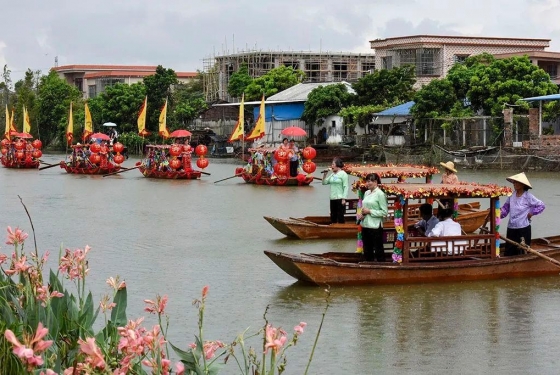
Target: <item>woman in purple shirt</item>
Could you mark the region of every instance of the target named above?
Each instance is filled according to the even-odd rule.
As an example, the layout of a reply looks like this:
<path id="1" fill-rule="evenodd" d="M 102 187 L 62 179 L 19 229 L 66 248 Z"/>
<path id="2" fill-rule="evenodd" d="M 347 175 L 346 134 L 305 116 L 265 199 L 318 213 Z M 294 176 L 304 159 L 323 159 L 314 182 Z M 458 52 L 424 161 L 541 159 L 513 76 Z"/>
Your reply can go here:
<path id="1" fill-rule="evenodd" d="M 509 214 L 509 219 L 507 231 L 507 238 L 516 242 L 520 243 L 522 237 L 526 245 L 530 247 L 531 241 L 531 226 L 530 224 L 532 216 L 537 215 L 544 211 L 545 207 L 544 203 L 527 191 L 532 188 L 524 172 L 507 178 L 509 182 L 513 183 L 514 191 L 512 195 L 508 197 L 501 209 L 501 218 L 505 218 Z M 505 256 L 518 255 L 523 254 L 523 250 L 515 245 L 506 242 L 505 249 Z"/>

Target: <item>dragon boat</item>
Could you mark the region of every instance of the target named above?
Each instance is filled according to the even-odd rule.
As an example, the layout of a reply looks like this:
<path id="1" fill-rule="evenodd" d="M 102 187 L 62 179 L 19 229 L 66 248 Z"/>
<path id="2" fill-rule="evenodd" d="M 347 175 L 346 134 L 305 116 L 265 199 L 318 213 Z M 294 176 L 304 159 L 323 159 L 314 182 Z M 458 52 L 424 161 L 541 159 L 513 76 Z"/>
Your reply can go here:
<path id="1" fill-rule="evenodd" d="M 195 164 L 202 169 L 208 167 L 208 159 L 204 157 L 208 151 L 207 146 L 200 144 L 193 149 L 190 145 L 173 144 L 171 145 L 146 145 L 146 155 L 142 161 L 136 163 L 136 166 L 145 177 L 163 179 L 199 179 L 205 172 L 198 170 L 192 169 L 192 155 L 193 151 L 199 157 Z"/>
<path id="2" fill-rule="evenodd" d="M 90 144 L 82 145 L 80 143 L 71 146 L 72 152 L 66 161 L 60 161 L 60 167 L 70 174 L 103 175 L 119 171 L 123 167 L 119 166 L 124 162 L 125 157 L 122 153 L 124 150 L 124 145 L 118 142 L 110 146 L 103 142 L 99 144 L 95 142 Z"/>
<path id="3" fill-rule="evenodd" d="M 30 135 L 17 133 L 12 133 L 12 137 L 16 138 L 15 142 L 4 138 L 1 142 L 1 150 L 0 163 L 7 168 L 32 169 L 38 168 L 40 164 L 40 159 L 42 155 L 42 142 L 38 139 L 31 141 L 25 139 L 32 138 Z"/>

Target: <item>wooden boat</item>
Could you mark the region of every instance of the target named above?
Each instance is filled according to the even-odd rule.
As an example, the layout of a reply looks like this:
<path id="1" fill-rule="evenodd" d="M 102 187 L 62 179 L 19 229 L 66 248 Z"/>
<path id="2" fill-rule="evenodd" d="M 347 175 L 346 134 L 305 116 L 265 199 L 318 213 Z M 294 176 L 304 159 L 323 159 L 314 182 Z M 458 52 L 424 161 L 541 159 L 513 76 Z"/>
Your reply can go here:
<path id="1" fill-rule="evenodd" d="M 355 238 L 358 230 L 354 214 L 353 216 L 347 216 L 345 224 L 330 224 L 330 216 L 308 216 L 300 218 L 294 218 L 284 219 L 266 216 L 263 217 L 267 221 L 276 229 L 285 235 L 289 237 L 300 239 L 324 239 Z M 475 231 L 484 224 L 490 210 L 480 210 L 480 202 L 459 204 L 459 208 L 457 220 L 461 225 L 465 233 L 471 233 Z M 419 220 L 419 208 L 420 204 L 409 205 L 409 227 Z M 347 200 L 347 213 L 353 210 L 357 207 L 357 199 L 353 200 Z M 391 217 L 391 220 L 384 223 L 384 228 L 394 230 L 393 222 Z M 437 214 L 437 208 L 433 211 Z"/>
<path id="2" fill-rule="evenodd" d="M 310 147 L 305 148 L 299 156 L 299 164 L 297 176 L 289 176 L 289 156 L 287 152 L 274 148 L 259 147 L 248 149 L 250 155 L 247 164 L 243 167 L 236 168 L 235 175 L 240 177 L 246 182 L 252 184 L 274 186 L 307 186 L 312 182 L 314 178 L 312 174 L 315 170 L 315 164 L 311 161 L 315 156 L 315 150 Z M 302 157 L 306 157 L 307 161 L 303 162 Z"/>
<path id="3" fill-rule="evenodd" d="M 1 148 L 0 163 L 6 168 L 31 169 L 39 168 L 40 162 L 39 158 L 43 155 L 41 149 L 42 145 L 41 141 L 37 139 L 33 141 L 29 141 L 25 139 L 26 138 L 32 138 L 32 136 L 21 133 L 15 133 L 11 136 L 17 137 L 22 136 L 23 138 L 19 138 L 13 142 L 4 138 L 1 142 Z"/>
<path id="4" fill-rule="evenodd" d="M 369 284 L 373 285 L 394 284 L 411 284 L 427 282 L 446 282 L 540 276 L 558 274 L 558 268 L 542 258 L 531 253 L 517 256 L 500 257 L 499 228 L 499 197 L 511 194 L 511 189 L 495 185 L 463 184 L 452 185 L 432 184 L 384 184 L 380 187 L 389 195 L 395 195 L 402 204 L 400 208 L 403 222 L 407 222 L 408 200 L 425 197 L 440 198 L 452 196 L 456 198 L 489 198 L 491 209 L 488 232 L 460 236 L 438 237 L 417 237 L 405 232 L 395 219 L 395 228 L 400 235 L 395 240 L 392 252 L 386 252 L 386 262 L 364 262 L 362 254 L 356 253 L 292 254 L 277 252 L 265 251 L 266 255 L 285 272 L 300 281 L 318 285 L 346 285 Z M 560 236 L 533 239 L 531 248 L 551 258 L 560 259 Z"/>
<path id="5" fill-rule="evenodd" d="M 104 142 L 100 144 L 94 143 L 82 145 L 80 144 L 72 145 L 72 152 L 67 161 L 60 161 L 60 167 L 70 174 L 98 175 L 102 175 L 119 171 L 121 168 L 120 164 L 125 161 L 125 157 L 122 153 L 125 147 L 120 143 L 116 143 L 111 147 Z"/>
<path id="6" fill-rule="evenodd" d="M 197 166 L 202 169 L 208 166 L 208 161 L 204 156 L 207 152 L 207 147 L 201 143 L 194 149 L 189 145 L 174 144 L 172 145 L 146 145 L 146 156 L 141 162 L 137 162 L 136 166 L 145 177 L 163 179 L 199 179 L 204 172 L 193 169 L 191 164 L 193 150 L 198 155 Z"/>

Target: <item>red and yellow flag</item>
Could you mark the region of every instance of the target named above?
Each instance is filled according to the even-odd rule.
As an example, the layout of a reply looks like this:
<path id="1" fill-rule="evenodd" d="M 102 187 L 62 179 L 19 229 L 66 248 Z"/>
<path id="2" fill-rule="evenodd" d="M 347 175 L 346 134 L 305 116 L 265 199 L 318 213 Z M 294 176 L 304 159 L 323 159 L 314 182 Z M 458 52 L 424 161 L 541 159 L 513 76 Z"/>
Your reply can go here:
<path id="1" fill-rule="evenodd" d="M 17 130 L 15 120 L 15 111 L 13 107 L 12 109 L 12 113 L 10 119 L 11 125 L 10 123 L 11 129 L 10 131 L 17 132 Z"/>
<path id="2" fill-rule="evenodd" d="M 246 140 L 250 141 L 262 138 L 265 134 L 265 101 L 264 94 L 263 94 L 260 106 L 259 115 L 256 121 L 255 127 L 253 129 L 251 133 L 246 139 Z"/>
<path id="3" fill-rule="evenodd" d="M 166 126 L 167 103 L 167 98 L 160 114 L 159 119 L 159 133 L 162 137 L 167 138 L 169 137 L 169 133 Z"/>
<path id="4" fill-rule="evenodd" d="M 25 133 L 30 134 L 31 130 L 31 127 L 29 115 L 27 110 L 24 105 L 23 110 L 23 115 L 24 119 L 23 124 L 23 133 Z"/>
<path id="5" fill-rule="evenodd" d="M 234 130 L 228 141 L 233 142 L 243 138 L 244 136 L 244 94 L 243 94 L 239 109 L 239 115 L 238 120 L 234 128 Z"/>
<path id="6" fill-rule="evenodd" d="M 67 129 L 66 134 L 67 143 L 70 144 L 72 143 L 73 137 L 73 120 L 72 101 L 70 104 L 70 108 L 69 112 Z"/>
<path id="7" fill-rule="evenodd" d="M 146 124 L 147 103 L 147 96 L 146 96 L 139 113 L 137 122 L 139 135 L 144 136 L 148 135 L 148 133 L 145 128 Z"/>
<path id="8" fill-rule="evenodd" d="M 86 102 L 84 106 L 85 118 L 84 129 L 82 137 L 83 142 L 85 142 L 88 137 L 92 134 L 93 134 L 93 128 L 91 112 L 90 113 L 89 107 L 87 103 Z"/>
<path id="9" fill-rule="evenodd" d="M 5 122 L 5 137 L 7 140 L 11 140 L 10 134 L 11 126 L 11 122 L 10 115 L 7 104 L 6 105 L 6 109 L 5 113 L 6 117 Z"/>

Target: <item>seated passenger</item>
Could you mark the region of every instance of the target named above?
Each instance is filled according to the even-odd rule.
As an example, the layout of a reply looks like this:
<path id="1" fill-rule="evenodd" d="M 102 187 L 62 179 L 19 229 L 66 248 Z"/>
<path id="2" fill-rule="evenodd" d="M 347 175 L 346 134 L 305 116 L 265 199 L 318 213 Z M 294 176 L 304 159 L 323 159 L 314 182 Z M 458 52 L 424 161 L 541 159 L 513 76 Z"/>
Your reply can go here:
<path id="1" fill-rule="evenodd" d="M 438 222 L 427 236 L 432 237 L 460 236 L 462 233 L 461 225 L 452 219 L 453 210 L 446 208 L 439 210 L 442 221 Z M 450 255 L 462 253 L 462 247 L 466 246 L 469 241 L 458 240 L 447 242 L 447 254 Z M 446 245 L 446 241 L 436 241 L 431 243 L 431 252 L 441 251 L 441 247 Z"/>
<path id="2" fill-rule="evenodd" d="M 419 231 L 422 236 L 428 236 L 439 222 L 438 218 L 433 215 L 433 208 L 431 204 L 425 203 L 420 206 L 420 216 L 423 218 L 413 226 Z"/>

